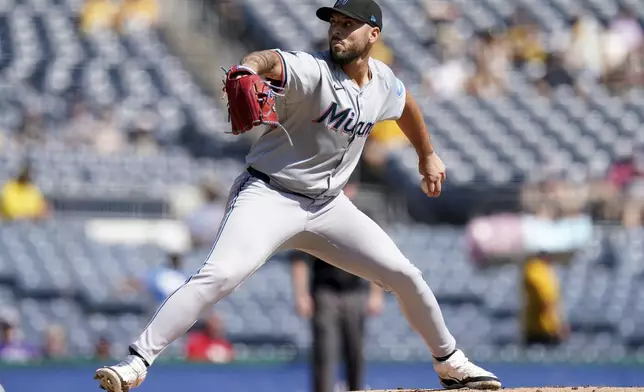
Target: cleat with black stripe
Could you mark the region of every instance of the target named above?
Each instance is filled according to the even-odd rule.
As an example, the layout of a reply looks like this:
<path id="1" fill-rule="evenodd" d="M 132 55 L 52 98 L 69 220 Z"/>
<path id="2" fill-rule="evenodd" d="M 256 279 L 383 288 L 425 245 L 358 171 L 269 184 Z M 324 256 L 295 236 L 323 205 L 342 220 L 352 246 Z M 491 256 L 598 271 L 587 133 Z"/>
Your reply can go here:
<path id="1" fill-rule="evenodd" d="M 467 388 L 481 390 L 497 390 L 501 388 L 501 382 L 494 374 L 481 368 L 470 361 L 461 350 L 456 350 L 447 360 L 443 361 L 434 360 L 434 368 L 438 375 L 441 385 L 447 389 L 454 389 Z"/>

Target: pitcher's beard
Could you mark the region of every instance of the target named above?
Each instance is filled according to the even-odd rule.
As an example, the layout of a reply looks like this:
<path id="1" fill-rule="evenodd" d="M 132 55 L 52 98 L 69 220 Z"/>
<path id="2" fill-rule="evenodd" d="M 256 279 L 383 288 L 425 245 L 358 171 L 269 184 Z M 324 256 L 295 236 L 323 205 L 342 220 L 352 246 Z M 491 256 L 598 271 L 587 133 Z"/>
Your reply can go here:
<path id="1" fill-rule="evenodd" d="M 362 53 L 354 50 L 350 51 L 342 52 L 338 53 L 333 50 L 333 46 L 334 45 L 330 44 L 330 52 L 333 62 L 339 65 L 343 66 L 351 63 L 357 59 L 361 57 Z"/>

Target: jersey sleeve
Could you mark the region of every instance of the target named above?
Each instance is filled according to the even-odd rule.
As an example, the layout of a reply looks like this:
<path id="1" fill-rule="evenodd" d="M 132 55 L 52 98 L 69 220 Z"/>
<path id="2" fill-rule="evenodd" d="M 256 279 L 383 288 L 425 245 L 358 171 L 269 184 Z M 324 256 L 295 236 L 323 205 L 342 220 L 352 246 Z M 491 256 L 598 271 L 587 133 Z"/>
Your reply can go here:
<path id="1" fill-rule="evenodd" d="M 317 88 L 321 80 L 321 71 L 320 66 L 316 58 L 309 53 L 301 51 L 283 51 L 279 49 L 273 49 L 279 56 L 282 63 L 282 70 L 281 79 L 275 84 L 279 87 L 284 88 L 288 98 L 298 100 L 309 94 Z"/>
<path id="2" fill-rule="evenodd" d="M 405 107 L 406 97 L 406 88 L 403 82 L 398 78 L 395 75 L 389 68 L 387 68 L 385 74 L 387 88 L 385 101 L 379 121 L 394 120 L 398 120 L 401 116 Z"/>

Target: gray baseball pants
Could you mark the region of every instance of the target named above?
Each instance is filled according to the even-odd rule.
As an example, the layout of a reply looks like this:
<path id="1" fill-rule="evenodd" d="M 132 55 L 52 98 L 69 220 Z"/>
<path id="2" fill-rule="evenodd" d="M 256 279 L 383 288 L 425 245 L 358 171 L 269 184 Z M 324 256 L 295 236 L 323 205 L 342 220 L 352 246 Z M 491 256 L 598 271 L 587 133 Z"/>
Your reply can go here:
<path id="1" fill-rule="evenodd" d="M 244 171 L 236 180 L 230 192 L 227 208 L 210 253 L 201 268 L 192 276 L 162 304 L 138 338 L 130 345 L 132 349 L 151 364 L 166 347 L 189 330 L 204 311 L 234 291 L 275 253 L 292 249 L 304 251 L 337 267 L 373 282 L 395 294 L 404 315 L 414 330 L 418 332 L 435 357 L 442 357 L 450 354 L 455 348 L 455 340 L 448 330 L 435 297 L 418 270 L 401 252 L 390 237 L 373 221 L 363 213 L 342 193 L 333 199 L 319 201 L 281 191 Z"/>

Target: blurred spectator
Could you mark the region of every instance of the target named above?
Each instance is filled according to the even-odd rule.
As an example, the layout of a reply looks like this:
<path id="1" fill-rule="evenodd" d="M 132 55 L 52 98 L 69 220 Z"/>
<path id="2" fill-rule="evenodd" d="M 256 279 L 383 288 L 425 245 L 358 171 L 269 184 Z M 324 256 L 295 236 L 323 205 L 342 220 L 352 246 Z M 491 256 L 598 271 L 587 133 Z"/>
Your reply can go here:
<path id="1" fill-rule="evenodd" d="M 467 47 L 461 35 L 456 27 L 453 23 L 445 22 L 437 23 L 436 43 L 433 52 L 440 60 L 440 65 L 427 70 L 423 76 L 423 82 L 431 94 L 444 98 L 448 98 L 460 95 L 466 92 L 467 82 L 471 76 L 471 72 L 469 64 L 466 60 L 465 53 Z"/>
<path id="2" fill-rule="evenodd" d="M 117 18 L 117 22 L 121 30 L 125 30 L 131 27 L 146 27 L 144 28 L 154 27 L 158 24 L 159 18 L 159 12 L 158 5 L 156 0 L 123 0 Z"/>
<path id="3" fill-rule="evenodd" d="M 553 89 L 556 89 L 561 86 L 566 86 L 575 87 L 575 81 L 564 65 L 564 58 L 562 53 L 552 53 L 547 56 L 545 71 L 545 75 L 539 82 L 537 87 L 543 95 L 549 95 Z"/>
<path id="4" fill-rule="evenodd" d="M 588 211 L 594 220 L 616 222 L 622 220 L 622 202 L 619 190 L 603 179 L 593 179 L 588 182 Z"/>
<path id="5" fill-rule="evenodd" d="M 622 8 L 616 17 L 610 24 L 607 29 L 604 47 L 606 66 L 605 70 L 608 74 L 625 63 L 630 55 L 638 50 L 644 41 L 644 35 L 641 25 L 635 16 L 630 10 Z"/>
<path id="6" fill-rule="evenodd" d="M 122 31 L 134 27 L 154 27 L 158 24 L 159 18 L 159 12 L 156 0 L 85 0 L 81 13 L 80 28 L 83 33 L 91 33 L 98 30 L 114 30 L 118 28 Z"/>
<path id="7" fill-rule="evenodd" d="M 32 142 L 40 142 L 44 139 L 45 133 L 45 127 L 42 113 L 38 110 L 32 108 L 28 108 L 25 114 L 25 117 L 18 132 L 17 139 L 24 144 Z"/>
<path id="8" fill-rule="evenodd" d="M 373 58 L 381 61 L 390 67 L 393 67 L 394 63 L 394 55 L 392 50 L 385 44 L 383 40 L 378 40 L 372 48 L 370 53 Z"/>
<path id="9" fill-rule="evenodd" d="M 63 132 L 64 138 L 66 143 L 73 146 L 90 146 L 98 153 L 102 155 L 110 155 L 120 151 L 127 145 L 127 140 L 125 134 L 118 125 L 112 108 L 108 107 L 103 108 L 95 115 L 87 109 L 86 103 L 79 101 L 72 106 L 72 113 L 69 121 Z"/>
<path id="10" fill-rule="evenodd" d="M 83 33 L 90 33 L 96 30 L 113 29 L 116 25 L 116 17 L 118 13 L 118 6 L 114 0 L 85 0 L 81 13 L 80 28 Z"/>
<path id="11" fill-rule="evenodd" d="M 520 67 L 528 65 L 543 64 L 546 59 L 546 53 L 544 45 L 544 37 L 539 24 L 535 21 L 527 10 L 520 8 L 514 13 L 508 32 L 508 42 L 511 53 L 511 57 L 515 66 Z"/>
<path id="12" fill-rule="evenodd" d="M 224 36 L 232 38 L 244 40 L 249 29 L 247 29 L 247 23 L 242 6 L 240 6 L 239 2 L 235 0 L 214 0 L 215 9 L 220 18 L 220 33 Z"/>
<path id="13" fill-rule="evenodd" d="M 448 58 L 438 66 L 430 69 L 425 75 L 424 82 L 429 94 L 434 95 L 440 98 L 453 98 L 461 95 L 467 91 L 468 83 L 471 77 L 468 67 L 463 58 Z M 483 74 L 477 74 L 478 78 L 475 85 L 479 86 L 481 81 L 487 75 Z"/>
<path id="14" fill-rule="evenodd" d="M 107 360 L 112 358 L 111 351 L 111 343 L 107 337 L 101 336 L 96 340 L 94 348 L 94 359 L 103 360 Z"/>
<path id="15" fill-rule="evenodd" d="M 545 160 L 539 165 L 541 170 L 536 173 L 533 180 L 522 185 L 521 195 L 522 207 L 528 213 L 550 219 L 559 219 L 579 216 L 586 213 L 589 201 L 589 191 L 586 184 L 569 181 L 566 177 L 566 162 L 553 157 Z"/>
<path id="16" fill-rule="evenodd" d="M 511 52 L 508 44 L 508 40 L 503 36 L 495 35 L 490 32 L 482 33 L 477 41 L 475 57 L 476 70 L 474 76 L 469 80 L 468 90 L 470 94 L 481 97 L 494 97 L 504 93 L 506 89 Z"/>
<path id="17" fill-rule="evenodd" d="M 556 203 L 551 199 L 546 196 L 546 185 L 540 182 L 534 183 L 526 183 L 522 185 L 520 195 L 522 211 L 532 215 L 534 215 L 550 219 L 555 219 L 559 213 Z"/>
<path id="18" fill-rule="evenodd" d="M 379 144 L 388 149 L 394 149 L 409 145 L 409 141 L 403 131 L 401 130 L 396 121 L 388 120 L 375 124 L 369 136 L 371 141 Z"/>
<path id="19" fill-rule="evenodd" d="M 609 171 L 607 178 L 608 183 L 621 194 L 622 204 L 623 208 L 622 213 L 622 222 L 627 227 L 640 227 L 644 221 L 644 146 L 637 146 L 633 151 L 632 155 L 623 160 L 616 162 Z"/>
<path id="20" fill-rule="evenodd" d="M 406 136 L 394 120 L 390 120 L 377 123 L 373 128 L 367 140 L 362 158 L 366 165 L 365 169 L 378 176 L 382 174 L 389 157 L 389 153 L 394 150 L 408 146 L 409 142 Z"/>
<path id="21" fill-rule="evenodd" d="M 80 99 L 72 103 L 70 117 L 63 131 L 65 143 L 71 146 L 75 146 L 83 144 L 90 144 L 90 143 L 94 136 L 95 131 L 98 126 L 98 122 L 94 115 L 88 110 L 86 102 Z"/>
<path id="22" fill-rule="evenodd" d="M 631 228 L 643 226 L 644 218 L 644 180 L 641 179 L 629 186 L 626 196 L 626 203 L 625 203 L 622 217 L 622 221 L 625 227 Z"/>
<path id="23" fill-rule="evenodd" d="M 557 183 L 552 191 L 553 199 L 558 203 L 558 207 L 560 211 L 560 217 L 563 218 L 577 217 L 586 214 L 589 200 L 588 199 L 588 189 L 585 183 L 569 181 L 563 181 L 558 184 Z"/>
<path id="24" fill-rule="evenodd" d="M 630 85 L 634 87 L 644 87 L 644 41 L 632 54 L 629 58 L 627 62 L 626 75 L 626 82 Z"/>
<path id="25" fill-rule="evenodd" d="M 556 40 L 553 44 L 558 45 L 558 49 L 565 52 L 564 61 L 566 68 L 573 73 L 579 73 L 584 77 L 596 81 L 601 77 L 604 69 L 603 40 L 604 30 L 602 26 L 592 15 L 583 14 L 574 18 L 571 23 L 571 28 L 569 33 L 566 37 L 559 35 L 556 36 Z"/>
<path id="26" fill-rule="evenodd" d="M 137 155 L 144 156 L 155 155 L 159 153 L 159 146 L 156 139 L 154 137 L 151 129 L 139 126 L 138 126 L 129 132 L 129 139 L 130 143 L 135 150 Z"/>
<path id="27" fill-rule="evenodd" d="M 142 156 L 147 155 L 153 155 L 158 154 L 160 149 L 159 144 L 154 135 L 154 132 L 158 124 L 159 118 L 153 111 L 148 110 L 141 113 L 141 114 L 132 125 L 132 127 L 129 132 L 129 142 L 134 148 L 137 154 Z"/>
<path id="28" fill-rule="evenodd" d="M 119 127 L 117 123 L 113 108 L 104 108 L 100 113 L 96 126 L 93 130 L 93 134 L 90 137 L 90 142 L 96 152 L 102 155 L 110 155 L 121 151 L 127 144 L 127 140 L 123 131 Z"/>
<path id="29" fill-rule="evenodd" d="M 523 279 L 524 305 L 522 317 L 524 344 L 529 345 L 535 344 L 548 345 L 556 345 L 562 342 L 568 335 L 568 329 L 561 318 L 561 302 L 558 277 L 547 255 L 542 254 L 527 258 L 523 266 Z"/>
<path id="30" fill-rule="evenodd" d="M 222 363 L 233 362 L 235 358 L 235 353 L 233 345 L 227 340 L 223 324 L 217 313 L 212 312 L 205 320 L 203 328 L 189 333 L 186 348 L 186 358 L 188 361 Z"/>
<path id="31" fill-rule="evenodd" d="M 186 217 L 185 222 L 191 237 L 193 246 L 198 248 L 205 246 L 210 247 L 217 236 L 220 223 L 224 215 L 227 200 L 222 195 L 221 189 L 214 180 L 209 179 L 204 181 L 201 188 L 204 199 L 204 204 L 195 211 Z"/>
<path id="32" fill-rule="evenodd" d="M 20 328 L 19 314 L 14 309 L 4 309 L 0 315 L 0 362 L 4 362 L 21 363 L 34 361 L 41 359 L 37 349 L 24 341 L 24 336 Z"/>
<path id="33" fill-rule="evenodd" d="M 426 13 L 428 18 L 432 21 L 437 22 L 447 20 L 454 20 L 460 16 L 460 11 L 457 5 L 450 1 L 438 0 L 423 0 L 422 5 Z"/>
<path id="34" fill-rule="evenodd" d="M 51 325 L 45 330 L 43 349 L 43 359 L 56 360 L 66 358 L 68 354 L 68 343 L 66 330 L 60 325 Z"/>
<path id="35" fill-rule="evenodd" d="M 644 177 L 644 146 L 639 146 L 628 156 L 614 163 L 608 173 L 607 180 L 615 187 L 621 191 L 623 191 L 634 181 L 640 178 Z"/>
<path id="36" fill-rule="evenodd" d="M 375 124 L 369 136 L 365 149 L 365 153 L 363 158 L 372 169 L 379 169 L 386 162 L 389 150 L 408 145 L 408 140 L 400 128 L 395 121 L 384 121 Z M 391 67 L 395 67 L 395 59 L 392 50 L 382 40 L 378 40 L 372 49 L 371 55 Z M 316 45 L 322 50 L 328 50 L 328 40 L 323 39 Z"/>
<path id="37" fill-rule="evenodd" d="M 123 294 L 130 292 L 141 293 L 145 292 L 149 294 L 155 302 L 161 303 L 178 288 L 185 283 L 188 275 L 182 272 L 183 262 L 183 256 L 178 253 L 172 253 L 168 255 L 167 264 L 159 266 L 148 271 L 143 276 L 128 278 L 121 287 L 120 293 Z"/>
<path id="38" fill-rule="evenodd" d="M 366 142 L 360 164 L 356 172 L 367 181 L 379 181 L 386 178 L 387 170 L 387 164 L 390 158 L 391 152 L 409 145 L 409 141 L 395 121 L 384 121 L 376 124 L 373 128 Z"/>
<path id="39" fill-rule="evenodd" d="M 627 55 L 626 60 L 620 65 L 606 72 L 603 76 L 602 81 L 613 94 L 623 94 L 635 88 L 644 86 L 644 42 L 636 49 Z"/>
<path id="40" fill-rule="evenodd" d="M 37 185 L 32 182 L 31 170 L 29 166 L 24 165 L 17 177 L 5 183 L 0 194 L 0 211 L 1 215 L 4 219 L 13 220 L 30 219 L 37 220 L 49 217 L 49 207 L 47 202 Z"/>

